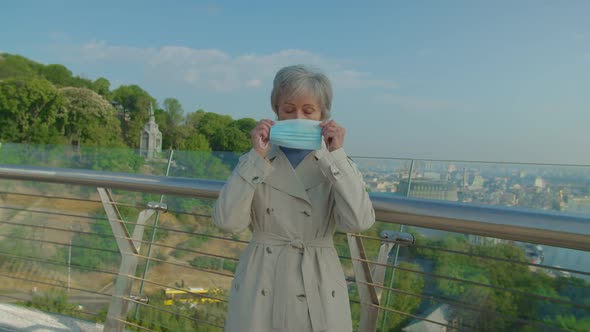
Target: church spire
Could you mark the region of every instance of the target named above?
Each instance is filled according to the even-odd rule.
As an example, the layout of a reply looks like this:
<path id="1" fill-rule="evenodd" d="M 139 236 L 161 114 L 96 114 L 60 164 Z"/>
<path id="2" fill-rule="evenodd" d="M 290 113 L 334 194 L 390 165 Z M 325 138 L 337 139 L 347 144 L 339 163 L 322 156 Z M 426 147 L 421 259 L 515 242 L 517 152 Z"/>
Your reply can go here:
<path id="1" fill-rule="evenodd" d="M 155 116 L 152 103 L 150 103 L 149 112 L 149 120 L 145 125 L 140 136 L 140 154 L 148 159 L 154 158 L 161 152 L 162 144 L 162 135 L 155 120 Z"/>

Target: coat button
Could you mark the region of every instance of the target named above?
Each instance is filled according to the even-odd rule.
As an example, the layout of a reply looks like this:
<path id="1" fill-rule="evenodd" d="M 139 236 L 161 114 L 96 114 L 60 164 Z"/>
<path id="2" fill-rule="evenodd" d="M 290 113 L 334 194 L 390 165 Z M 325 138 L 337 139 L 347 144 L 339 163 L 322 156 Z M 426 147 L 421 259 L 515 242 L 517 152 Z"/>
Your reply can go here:
<path id="1" fill-rule="evenodd" d="M 271 247 L 266 247 L 266 252 L 270 254 L 272 254 L 272 250 Z"/>
<path id="2" fill-rule="evenodd" d="M 332 166 L 330 170 L 334 177 L 338 177 L 340 175 L 340 171 L 337 167 L 333 166 Z"/>
<path id="3" fill-rule="evenodd" d="M 264 296 L 270 295 L 271 292 L 269 288 L 265 288 L 261 290 L 261 294 Z"/>
<path id="4" fill-rule="evenodd" d="M 310 217 L 311 215 L 311 213 L 307 211 L 302 211 L 302 212 L 306 217 Z"/>
<path id="5" fill-rule="evenodd" d="M 267 208 L 266 211 L 266 213 L 270 215 L 271 214 L 275 211 L 274 210 L 273 208 Z"/>
<path id="6" fill-rule="evenodd" d="M 332 290 L 332 294 L 331 292 L 333 298 L 335 298 L 335 290 Z"/>
<path id="7" fill-rule="evenodd" d="M 296 296 L 299 301 L 305 301 L 306 297 L 306 295 L 305 294 L 301 294 Z"/>
<path id="8" fill-rule="evenodd" d="M 257 176 L 256 176 L 252 178 L 252 182 L 254 183 L 258 183 L 260 178 Z"/>

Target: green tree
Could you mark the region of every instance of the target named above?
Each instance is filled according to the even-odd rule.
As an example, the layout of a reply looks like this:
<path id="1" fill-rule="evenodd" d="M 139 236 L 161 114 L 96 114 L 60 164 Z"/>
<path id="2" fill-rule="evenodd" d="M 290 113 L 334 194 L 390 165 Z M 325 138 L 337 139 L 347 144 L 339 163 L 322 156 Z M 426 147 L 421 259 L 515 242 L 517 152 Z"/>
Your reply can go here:
<path id="1" fill-rule="evenodd" d="M 41 69 L 41 73 L 44 78 L 56 85 L 61 86 L 67 86 L 71 83 L 72 79 L 72 72 L 64 66 L 60 64 L 51 64 L 46 66 Z"/>
<path id="2" fill-rule="evenodd" d="M 200 109 L 196 110 L 198 111 L 192 112 L 187 114 L 185 120 L 185 124 L 192 127 L 196 129 L 204 116 L 206 113 L 204 110 Z"/>
<path id="3" fill-rule="evenodd" d="M 185 132 L 181 129 L 184 119 L 184 111 L 180 102 L 174 98 L 166 98 L 163 103 L 163 111 L 158 122 L 163 138 L 163 147 L 177 149 L 182 145 L 182 141 L 186 138 L 184 136 Z"/>
<path id="4" fill-rule="evenodd" d="M 37 77 L 43 65 L 34 62 L 24 57 L 18 55 L 14 55 L 6 53 L 2 53 L 0 56 L 0 80 L 8 78 L 28 78 Z"/>
<path id="5" fill-rule="evenodd" d="M 210 179 L 225 180 L 231 172 L 231 170 L 229 166 L 222 163 L 221 159 L 215 154 L 210 152 L 194 151 L 180 151 L 174 155 L 178 166 L 183 168 L 185 176 L 197 178 Z"/>
<path id="6" fill-rule="evenodd" d="M 92 83 L 90 80 L 76 76 L 73 76 L 72 72 L 67 68 L 60 64 L 51 64 L 46 66 L 42 66 L 39 71 L 41 76 L 45 78 L 51 82 L 55 85 L 59 87 L 63 87 L 68 86 L 77 87 L 92 88 Z"/>
<path id="7" fill-rule="evenodd" d="M 148 119 L 150 107 L 156 104 L 156 100 L 140 87 L 136 85 L 123 85 L 113 91 L 112 94 L 113 101 L 117 103 L 120 107 L 122 112 L 122 130 L 125 143 L 130 147 L 135 148 L 139 148 L 139 140 L 141 131 Z"/>
<path id="8" fill-rule="evenodd" d="M 558 315 L 554 321 L 561 327 L 573 331 L 579 332 L 583 332 L 590 331 L 590 317 L 585 317 L 577 318 L 573 315 Z"/>
<path id="9" fill-rule="evenodd" d="M 105 78 L 101 77 L 97 79 L 92 83 L 92 90 L 99 94 L 100 95 L 108 99 L 110 96 L 110 82 Z"/>
<path id="10" fill-rule="evenodd" d="M 180 130 L 185 138 L 179 145 L 179 149 L 183 150 L 194 151 L 199 151 L 210 152 L 211 148 L 207 139 L 203 134 L 197 133 L 194 129 L 192 130 L 184 125 Z"/>
<path id="11" fill-rule="evenodd" d="M 385 306 L 401 312 L 412 314 L 420 307 L 421 301 L 420 297 L 405 294 L 422 294 L 424 287 L 424 276 L 418 273 L 422 271 L 420 265 L 406 262 L 401 262 L 399 266 L 405 270 L 399 269 L 395 270 L 395 276 L 393 286 L 394 289 L 400 290 L 406 293 L 392 293 L 388 303 L 384 303 Z M 386 323 L 386 331 L 396 331 L 408 321 L 408 317 L 389 313 Z M 390 268 L 384 280 L 389 280 L 392 271 Z M 386 290 L 381 299 L 386 299 Z M 406 271 L 408 270 L 418 271 L 419 272 Z"/>
<path id="12" fill-rule="evenodd" d="M 75 266 L 80 266 L 94 269 L 99 268 L 103 268 L 113 266 L 118 263 L 120 256 L 112 230 L 109 223 L 106 219 L 105 213 L 101 211 L 97 215 L 97 220 L 91 226 L 91 231 L 88 233 L 80 233 L 73 236 L 72 239 L 71 264 Z M 63 247 L 57 253 L 58 259 L 66 261 L 68 256 L 68 247 Z"/>
<path id="13" fill-rule="evenodd" d="M 200 115 L 197 111 L 199 118 L 196 127 L 199 133 L 203 134 L 207 138 L 212 149 L 216 151 L 245 152 L 251 146 L 250 141 L 249 131 L 243 131 L 239 128 L 249 129 L 252 121 L 246 120 L 241 120 L 235 121 L 229 116 L 206 112 Z"/>
<path id="14" fill-rule="evenodd" d="M 179 143 L 178 149 L 182 150 L 195 151 L 204 151 L 208 152 L 212 150 L 210 145 L 209 140 L 206 136 L 198 131 L 199 125 L 206 112 L 202 110 L 196 110 L 198 111 L 187 114 L 185 118 L 184 123 L 178 130 L 182 138 Z"/>
<path id="15" fill-rule="evenodd" d="M 255 119 L 249 118 L 241 118 L 243 119 L 239 119 L 234 122 L 234 126 L 240 130 L 242 132 L 249 135 L 252 129 L 253 130 L 257 123 Z"/>
<path id="16" fill-rule="evenodd" d="M 26 79 L 17 78 L 0 81 L 0 140 L 12 142 L 53 144 L 61 142 L 66 122 L 64 111 L 65 99 L 61 93 L 47 80 L 34 78 Z"/>
<path id="17" fill-rule="evenodd" d="M 71 167 L 104 171 L 118 172 L 137 173 L 146 160 L 133 150 L 128 148 L 112 148 L 86 147 L 82 146 L 80 154 L 82 158 L 73 161 L 73 166 Z"/>
<path id="18" fill-rule="evenodd" d="M 78 149 L 81 145 L 92 146 L 108 146 L 113 147 L 122 146 L 120 123 L 114 108 L 107 100 L 92 90 L 81 88 L 66 87 L 60 90 L 65 97 L 67 101 L 65 105 L 67 119 L 68 119 L 65 131 L 65 136 L 70 144 L 78 146 Z"/>

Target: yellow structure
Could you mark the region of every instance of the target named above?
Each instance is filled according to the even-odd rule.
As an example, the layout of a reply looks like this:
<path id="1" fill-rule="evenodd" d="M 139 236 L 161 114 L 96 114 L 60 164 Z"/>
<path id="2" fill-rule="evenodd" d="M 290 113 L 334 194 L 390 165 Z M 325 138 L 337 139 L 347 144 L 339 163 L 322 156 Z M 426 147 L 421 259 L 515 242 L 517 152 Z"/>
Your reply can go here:
<path id="1" fill-rule="evenodd" d="M 215 290 L 209 290 L 199 287 L 190 287 L 186 290 L 175 289 L 167 288 L 165 290 L 165 296 L 164 305 L 172 305 L 176 303 L 188 303 L 195 304 L 208 303 L 212 303 L 221 302 L 217 299 L 213 298 L 213 295 L 219 293 Z"/>

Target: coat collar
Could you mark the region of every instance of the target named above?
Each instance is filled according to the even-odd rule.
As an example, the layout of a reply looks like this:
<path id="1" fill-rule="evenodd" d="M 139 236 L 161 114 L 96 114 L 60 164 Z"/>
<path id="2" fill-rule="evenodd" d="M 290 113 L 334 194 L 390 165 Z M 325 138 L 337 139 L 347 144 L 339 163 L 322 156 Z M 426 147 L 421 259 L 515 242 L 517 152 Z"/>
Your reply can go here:
<path id="1" fill-rule="evenodd" d="M 315 156 L 316 152 L 314 150 L 304 158 L 295 170 L 294 170 L 286 156 L 278 146 L 273 145 L 270 150 L 267 156 L 273 165 L 274 170 L 265 178 L 265 182 L 279 190 L 291 195 L 299 198 L 311 204 L 309 197 L 306 190 L 315 186 L 326 180 L 324 175 L 319 167 L 318 161 Z M 323 145 L 321 149 L 326 149 Z"/>

